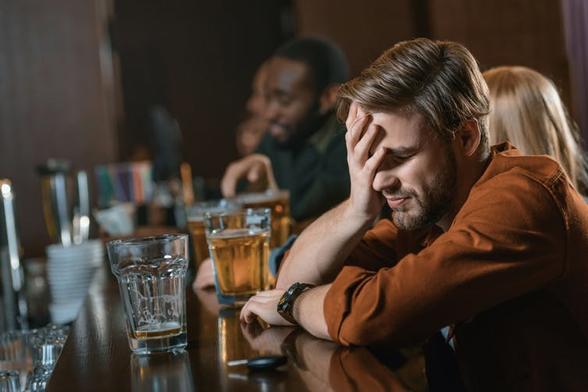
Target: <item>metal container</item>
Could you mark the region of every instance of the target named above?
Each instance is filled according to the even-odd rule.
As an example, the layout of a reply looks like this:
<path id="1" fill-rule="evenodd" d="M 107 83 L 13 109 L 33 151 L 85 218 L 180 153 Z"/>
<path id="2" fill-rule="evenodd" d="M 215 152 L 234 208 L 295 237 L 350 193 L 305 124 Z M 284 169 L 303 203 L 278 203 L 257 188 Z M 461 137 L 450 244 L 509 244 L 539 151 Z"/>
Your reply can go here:
<path id="1" fill-rule="evenodd" d="M 24 293 L 24 275 L 19 255 L 19 243 L 17 235 L 14 208 L 14 194 L 11 181 L 6 179 L 0 179 L 0 297 L 1 306 L 0 313 L 0 332 L 26 328 L 27 323 L 26 319 L 27 309 Z"/>
<path id="2" fill-rule="evenodd" d="M 53 241 L 68 246 L 72 244 L 79 244 L 89 239 L 90 229 L 90 204 L 87 174 L 82 170 L 70 176 L 70 163 L 63 160 L 50 159 L 45 164 L 38 167 L 38 172 L 41 177 L 42 198 L 45 221 L 49 235 Z"/>

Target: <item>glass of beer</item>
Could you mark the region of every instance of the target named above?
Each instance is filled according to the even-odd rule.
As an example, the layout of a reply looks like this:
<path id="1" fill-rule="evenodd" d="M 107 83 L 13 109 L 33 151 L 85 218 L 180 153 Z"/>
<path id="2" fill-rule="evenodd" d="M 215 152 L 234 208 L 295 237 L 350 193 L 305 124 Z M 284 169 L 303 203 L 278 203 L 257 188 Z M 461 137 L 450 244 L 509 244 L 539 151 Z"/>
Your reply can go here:
<path id="1" fill-rule="evenodd" d="M 134 353 L 145 354 L 156 352 L 181 350 L 187 346 L 186 321 L 185 278 L 188 262 L 188 234 L 176 234 L 136 239 L 109 241 L 108 252 L 112 271 L 118 280 L 126 321 L 127 334 L 130 348 Z"/>
<path id="2" fill-rule="evenodd" d="M 245 208 L 267 208 L 271 209 L 272 220 L 271 239 L 270 247 L 273 248 L 283 245 L 289 237 L 291 230 L 290 203 L 290 196 L 288 191 L 284 190 L 267 190 L 269 191 L 258 193 L 245 193 L 237 195 L 236 200 Z"/>
<path id="3" fill-rule="evenodd" d="M 248 298 L 256 293 L 269 287 L 269 282 L 267 281 L 269 266 L 269 247 L 271 232 L 271 209 L 247 209 L 239 212 L 213 214 L 207 213 L 205 219 L 207 240 L 211 257 L 213 261 L 215 285 L 219 303 L 226 305 L 242 305 Z"/>
<path id="4" fill-rule="evenodd" d="M 187 219 L 188 227 L 192 240 L 194 255 L 194 264 L 197 270 L 202 261 L 209 257 L 208 247 L 206 239 L 204 222 L 205 214 L 208 213 L 213 213 L 232 212 L 239 211 L 241 207 L 240 204 L 234 201 L 223 199 L 214 201 L 200 202 L 196 203 L 187 210 Z"/>

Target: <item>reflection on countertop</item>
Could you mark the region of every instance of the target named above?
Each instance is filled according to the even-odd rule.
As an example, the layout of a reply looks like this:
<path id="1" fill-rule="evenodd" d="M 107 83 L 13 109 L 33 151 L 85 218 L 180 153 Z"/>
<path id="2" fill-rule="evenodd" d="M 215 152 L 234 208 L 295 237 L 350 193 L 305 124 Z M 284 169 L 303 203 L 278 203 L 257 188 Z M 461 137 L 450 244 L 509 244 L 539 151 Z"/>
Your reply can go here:
<path id="1" fill-rule="evenodd" d="M 278 327 L 264 328 L 259 325 L 242 325 L 239 321 L 239 309 L 220 307 L 213 291 L 194 292 L 187 287 L 187 309 L 188 347 L 184 352 L 149 356 L 133 356 L 127 342 L 122 309 L 116 281 L 103 270 L 95 281 L 76 321 L 49 383 L 47 391 L 78 390 L 115 391 L 167 390 L 190 391 L 194 390 L 249 391 L 400 390 L 423 391 L 427 389 L 423 356 L 420 350 L 391 351 L 385 355 L 375 355 L 366 348 L 346 348 L 314 337 L 300 329 Z M 251 371 L 244 367 L 228 367 L 226 361 L 251 358 L 265 355 L 287 355 L 287 364 L 273 370 Z"/>

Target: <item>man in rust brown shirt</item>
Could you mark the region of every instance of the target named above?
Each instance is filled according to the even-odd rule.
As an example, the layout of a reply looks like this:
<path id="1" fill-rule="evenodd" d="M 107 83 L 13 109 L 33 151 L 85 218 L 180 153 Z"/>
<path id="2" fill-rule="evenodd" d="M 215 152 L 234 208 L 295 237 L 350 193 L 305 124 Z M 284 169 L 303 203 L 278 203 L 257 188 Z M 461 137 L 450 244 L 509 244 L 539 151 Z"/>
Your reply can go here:
<path id="1" fill-rule="evenodd" d="M 419 39 L 396 44 L 353 80 L 342 86 L 339 115 L 346 119 L 348 160 L 351 182 L 350 198 L 318 219 L 298 238 L 280 271 L 276 290 L 257 294 L 242 309 L 242 319 L 250 323 L 257 315 L 273 325 L 299 324 L 314 335 L 346 345 L 400 346 L 424 341 L 440 329 L 448 326 L 464 382 L 469 390 L 588 390 L 588 207 L 556 162 L 544 156 L 522 156 L 509 144 L 489 148 L 487 135 L 488 91 L 474 58 L 463 45 Z M 384 202 L 392 209 L 391 219 L 382 220 L 371 228 Z"/>

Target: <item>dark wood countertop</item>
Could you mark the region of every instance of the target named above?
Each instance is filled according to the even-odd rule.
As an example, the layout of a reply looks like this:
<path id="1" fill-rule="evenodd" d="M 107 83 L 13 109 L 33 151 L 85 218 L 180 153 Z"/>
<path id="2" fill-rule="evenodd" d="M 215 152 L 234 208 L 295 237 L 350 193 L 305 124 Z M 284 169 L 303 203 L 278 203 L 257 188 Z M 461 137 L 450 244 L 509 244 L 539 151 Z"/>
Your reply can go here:
<path id="1" fill-rule="evenodd" d="M 214 292 L 200 292 L 195 294 L 188 288 L 187 303 L 188 349 L 182 354 L 133 355 L 128 346 L 124 324 L 123 311 L 116 282 L 105 266 L 98 273 L 77 319 L 48 385 L 47 391 L 166 391 L 225 390 L 256 391 L 351 390 L 369 388 L 364 390 L 426 390 L 423 357 L 417 352 L 403 356 L 395 352 L 396 363 L 394 372 L 364 348 L 347 349 L 315 338 L 301 330 L 286 338 L 295 328 L 243 328 L 238 321 L 238 311 L 219 308 Z M 250 372 L 245 368 L 229 368 L 224 364 L 229 360 L 281 353 L 289 354 L 288 364 L 278 370 L 257 372 Z"/>

